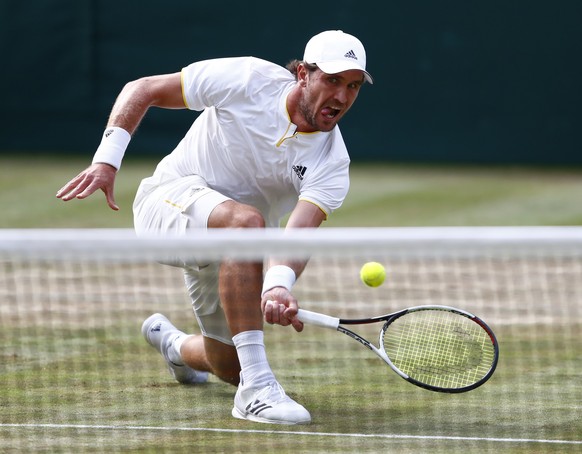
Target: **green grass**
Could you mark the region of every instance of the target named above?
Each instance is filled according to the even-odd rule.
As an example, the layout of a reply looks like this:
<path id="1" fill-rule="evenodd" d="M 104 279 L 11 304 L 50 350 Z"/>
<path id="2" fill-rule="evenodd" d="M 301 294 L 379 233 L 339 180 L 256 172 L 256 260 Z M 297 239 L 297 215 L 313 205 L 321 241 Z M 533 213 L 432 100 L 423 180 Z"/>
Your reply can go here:
<path id="1" fill-rule="evenodd" d="M 579 452 L 580 445 L 552 445 L 537 443 L 439 439 L 430 437 L 449 437 L 581 440 L 577 406 L 582 399 L 582 389 L 576 384 L 582 360 L 577 352 L 568 349 L 556 358 L 554 345 L 531 336 L 531 327 L 526 332 L 504 329 L 497 331 L 505 346 L 498 371 L 487 385 L 468 394 L 448 395 L 428 392 L 407 384 L 361 346 L 336 334 L 315 329 L 300 336 L 278 328 L 267 327 L 268 348 L 281 382 L 310 409 L 315 422 L 299 427 L 269 426 L 236 420 L 229 416 L 234 389 L 214 379 L 206 385 L 188 387 L 172 382 L 162 363 L 129 324 L 116 324 L 107 332 L 102 329 L 35 330 L 32 326 L 23 331 L 9 329 L 3 333 L 3 350 L 20 348 L 13 339 L 28 339 L 28 343 L 17 358 L 12 358 L 3 374 L 2 424 L 32 423 L 42 426 L 28 429 L 0 427 L 4 449 L 23 447 L 27 453 L 41 447 L 70 452 L 101 452 L 167 449 L 171 452 L 185 452 L 194 447 L 195 452 L 229 452 L 235 445 L 235 452 L 374 452 L 389 449 L 405 453 L 424 452 Z M 60 429 L 42 427 L 43 423 L 59 425 Z M 319 348 L 304 349 L 306 340 Z M 565 338 L 566 344 L 572 345 L 576 338 Z M 531 363 L 531 351 L 536 353 L 535 363 Z M 553 388 L 552 383 L 563 383 L 560 388 Z"/>
<path id="2" fill-rule="evenodd" d="M 454 167 L 398 166 L 377 164 L 353 166 L 351 190 L 344 205 L 331 220 L 330 225 L 355 226 L 435 226 L 550 225 L 582 225 L 582 209 L 579 196 L 582 190 L 582 169 L 569 170 L 498 167 Z"/>
<path id="3" fill-rule="evenodd" d="M 122 167 L 116 180 L 115 195 L 120 211 L 116 212 L 108 208 L 104 195 L 100 192 L 82 201 L 76 200 L 65 202 L 56 198 L 57 191 L 89 164 L 90 158 L 85 159 L 77 158 L 68 159 L 62 158 L 34 157 L 29 159 L 1 157 L 0 162 L 0 206 L 2 210 L 0 221 L 0 228 L 114 228 L 119 227 L 128 228 L 132 227 L 132 203 L 139 181 L 153 172 L 156 163 L 148 161 L 129 162 Z"/>
<path id="4" fill-rule="evenodd" d="M 213 378 L 205 386 L 183 387 L 171 380 L 160 357 L 142 340 L 139 330 L 142 320 L 154 311 L 163 311 L 183 329 L 190 330 L 195 325 L 184 295 L 179 270 L 162 267 L 175 281 L 158 280 L 158 271 L 146 270 L 138 285 L 118 269 L 100 269 L 91 274 L 66 264 L 42 264 L 29 274 L 9 262 L 0 262 L 0 345 L 0 451 L 4 452 L 360 452 L 439 453 L 494 452 L 515 453 L 580 452 L 581 444 L 553 444 L 522 440 L 582 440 L 579 417 L 582 388 L 578 385 L 582 363 L 577 298 L 581 293 L 576 278 L 579 261 L 552 262 L 553 274 L 529 279 L 525 263 L 508 263 L 482 272 L 453 263 L 449 272 L 396 262 L 382 289 L 366 289 L 364 294 L 348 290 L 337 304 L 345 310 L 353 299 L 369 304 L 361 312 L 401 299 L 450 297 L 463 305 L 461 287 L 483 298 L 482 312 L 491 317 L 501 345 L 501 358 L 497 372 L 485 386 L 460 396 L 432 393 L 407 384 L 360 345 L 343 336 L 313 327 L 300 335 L 280 327 L 265 327 L 270 362 L 287 391 L 312 411 L 313 425 L 297 427 L 268 426 L 236 420 L 230 416 L 234 388 Z M 582 169 L 442 167 L 371 164 L 353 166 L 351 191 L 343 206 L 325 225 L 329 226 L 582 225 Z M 55 198 L 56 191 L 87 165 L 88 159 L 4 158 L 0 158 L 0 228 L 132 227 L 131 204 L 139 180 L 152 172 L 156 162 L 127 159 L 116 182 L 116 196 L 121 212 L 110 211 L 102 194 L 65 203 Z M 329 271 L 317 268 L 297 284 L 300 300 L 324 301 L 338 294 L 336 288 L 323 289 Z M 544 322 L 548 301 L 565 311 L 558 303 L 570 304 L 572 315 L 567 324 Z M 341 269 L 337 282 L 347 286 L 357 272 Z M 539 324 L 525 324 L 534 308 L 541 317 Z M 540 307 L 531 308 L 513 300 L 539 301 Z M 511 305 L 511 322 L 504 315 L 505 305 Z M 452 282 L 440 282 L 447 275 Z"/>
<path id="5" fill-rule="evenodd" d="M 446 226 L 498 225 L 582 225 L 582 208 L 580 202 L 582 191 L 582 169 L 541 169 L 505 167 L 412 166 L 379 164 L 352 165 L 350 192 L 343 206 L 324 224 L 329 227 Z M 0 206 L 2 210 L 0 228 L 132 227 L 132 201 L 140 180 L 153 172 L 156 162 L 152 160 L 138 160 L 127 158 L 116 180 L 116 200 L 121 209 L 118 213 L 109 209 L 102 194 L 96 194 L 83 201 L 75 200 L 65 203 L 55 197 L 57 190 L 84 168 L 90 160 L 77 157 L 70 159 L 60 158 L 34 157 L 29 159 L 0 157 Z"/>

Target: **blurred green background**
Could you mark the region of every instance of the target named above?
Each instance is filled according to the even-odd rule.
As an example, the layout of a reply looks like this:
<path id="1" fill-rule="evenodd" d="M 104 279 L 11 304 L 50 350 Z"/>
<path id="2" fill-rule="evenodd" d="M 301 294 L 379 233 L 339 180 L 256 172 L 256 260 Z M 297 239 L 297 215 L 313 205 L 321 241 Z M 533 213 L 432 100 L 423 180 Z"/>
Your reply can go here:
<path id="1" fill-rule="evenodd" d="M 382 163 L 355 163 L 351 170 L 351 188 L 343 206 L 332 214 L 324 226 L 331 227 L 444 226 L 512 225 L 517 226 L 542 225 L 582 225 L 582 169 L 493 166 L 455 166 L 417 165 Z M 156 164 L 155 160 L 127 158 L 117 177 L 115 192 L 120 211 L 115 212 L 107 207 L 103 194 L 97 192 L 87 199 L 64 202 L 55 197 L 57 190 L 87 165 L 89 159 L 75 156 L 69 159 L 49 157 L 24 158 L 0 156 L 0 228 L 67 228 L 80 227 L 91 228 L 132 227 L 132 201 L 141 177 L 150 175 Z"/>
<path id="2" fill-rule="evenodd" d="M 581 224 L 582 154 L 581 136 L 582 72 L 582 2 L 567 0 L 552 3 L 545 1 L 392 1 L 367 4 L 350 0 L 312 2 L 308 5 L 285 5 L 259 0 L 253 2 L 172 0 L 163 3 L 153 0 L 136 2 L 105 0 L 36 0 L 29 4 L 16 0 L 0 0 L 0 52 L 2 56 L 0 118 L 0 227 L 131 227 L 131 202 L 140 179 L 151 174 L 157 162 L 177 144 L 197 114 L 193 112 L 151 109 L 134 137 L 116 183 L 116 197 L 122 211 L 116 213 L 108 209 L 101 195 L 65 204 L 53 196 L 58 189 L 89 164 L 116 96 L 127 81 L 146 75 L 176 71 L 199 59 L 250 54 L 282 64 L 302 55 L 307 39 L 321 30 L 339 28 L 358 36 L 366 44 L 369 71 L 375 76 L 374 86 L 366 86 L 340 126 L 353 160 L 351 191 L 343 207 L 332 216 L 325 226 L 488 225 L 572 225 Z"/>
<path id="3" fill-rule="evenodd" d="M 340 126 L 354 161 L 529 164 L 556 165 L 582 164 L 582 148 L 580 139 L 582 60 L 582 2 L 575 0 L 530 0 L 471 2 L 461 0 L 362 2 L 351 0 L 320 1 L 307 4 L 283 4 L 265 0 L 252 1 L 142 0 L 138 2 L 111 0 L 36 0 L 32 2 L 0 0 L 0 40 L 2 100 L 0 104 L 0 152 L 65 152 L 91 154 L 97 146 L 111 106 L 124 83 L 140 76 L 177 71 L 195 60 L 225 56 L 252 55 L 282 64 L 301 56 L 309 37 L 325 29 L 339 28 L 358 36 L 367 48 L 369 70 L 376 83 L 363 89 L 360 98 Z M 130 154 L 160 158 L 175 146 L 197 114 L 151 110 L 134 139 Z"/>

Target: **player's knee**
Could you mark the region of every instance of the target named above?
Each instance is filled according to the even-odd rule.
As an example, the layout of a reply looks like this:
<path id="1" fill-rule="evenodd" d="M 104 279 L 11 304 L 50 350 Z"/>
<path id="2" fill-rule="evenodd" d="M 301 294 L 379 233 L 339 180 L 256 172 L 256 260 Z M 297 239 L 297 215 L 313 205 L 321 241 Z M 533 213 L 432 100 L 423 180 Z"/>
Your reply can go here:
<path id="1" fill-rule="evenodd" d="M 208 227 L 213 228 L 265 228 L 265 221 L 260 211 L 254 207 L 233 201 L 226 201 L 215 208 L 212 212 L 208 221 Z"/>
<path id="2" fill-rule="evenodd" d="M 259 211 L 254 208 L 250 207 L 245 207 L 245 209 L 236 210 L 233 216 L 232 221 L 232 227 L 237 228 L 265 228 L 265 221 L 262 215 Z"/>

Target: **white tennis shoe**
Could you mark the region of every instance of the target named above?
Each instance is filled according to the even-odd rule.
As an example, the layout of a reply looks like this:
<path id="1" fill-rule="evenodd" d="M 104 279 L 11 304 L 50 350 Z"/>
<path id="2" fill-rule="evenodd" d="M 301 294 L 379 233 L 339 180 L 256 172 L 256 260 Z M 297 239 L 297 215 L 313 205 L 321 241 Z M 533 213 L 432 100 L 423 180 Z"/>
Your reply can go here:
<path id="1" fill-rule="evenodd" d="M 302 406 L 287 396 L 281 385 L 277 382 L 273 381 L 265 387 L 258 389 L 245 386 L 240 384 L 234 398 L 234 406 L 232 410 L 232 416 L 239 419 L 243 419 L 261 423 L 282 424 L 289 425 L 310 423 L 311 419 L 310 413 Z"/>
<path id="2" fill-rule="evenodd" d="M 180 365 L 176 364 L 169 359 L 168 350 L 171 346 L 177 335 L 182 334 L 166 317 L 161 314 L 157 313 L 152 315 L 143 322 L 141 331 L 146 341 L 162 355 L 166 362 L 170 373 L 174 379 L 183 384 L 193 384 L 206 382 L 208 378 L 208 373 L 195 370 L 185 365 Z"/>

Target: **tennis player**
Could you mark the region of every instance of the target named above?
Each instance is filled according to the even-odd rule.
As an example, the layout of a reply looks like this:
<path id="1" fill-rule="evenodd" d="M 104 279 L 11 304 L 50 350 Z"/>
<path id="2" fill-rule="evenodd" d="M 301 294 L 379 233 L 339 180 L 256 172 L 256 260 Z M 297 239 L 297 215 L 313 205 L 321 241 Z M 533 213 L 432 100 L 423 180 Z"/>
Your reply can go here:
<path id="1" fill-rule="evenodd" d="M 115 102 L 100 145 L 90 166 L 58 191 L 57 196 L 63 200 L 82 199 L 101 188 L 111 209 L 118 210 L 113 191 L 115 178 L 132 135 L 151 106 L 169 109 L 190 109 L 202 112 L 176 148 L 159 163 L 153 175 L 141 182 L 133 205 L 136 232 L 140 234 L 188 235 L 193 228 L 259 228 L 279 226 L 282 218 L 291 213 L 285 228 L 317 227 L 343 202 L 349 187 L 349 156 L 337 124 L 354 103 L 363 84 L 373 80 L 366 70 L 366 50 L 356 37 L 338 30 L 329 30 L 314 36 L 306 45 L 303 60 L 290 62 L 286 68 L 254 57 L 228 58 L 194 62 L 177 73 L 142 78 L 125 85 Z M 297 317 L 298 303 L 290 291 L 307 263 L 303 261 L 240 262 L 226 260 L 219 263 L 179 262 L 202 335 L 186 334 L 178 330 L 162 314 L 154 314 L 143 323 L 142 332 L 148 342 L 162 354 L 174 378 L 181 383 L 206 382 L 209 372 L 237 387 L 232 415 L 237 418 L 267 423 L 290 424 L 310 423 L 312 417 L 305 408 L 287 396 L 269 366 L 263 340 L 263 322 L 304 329 Z"/>

